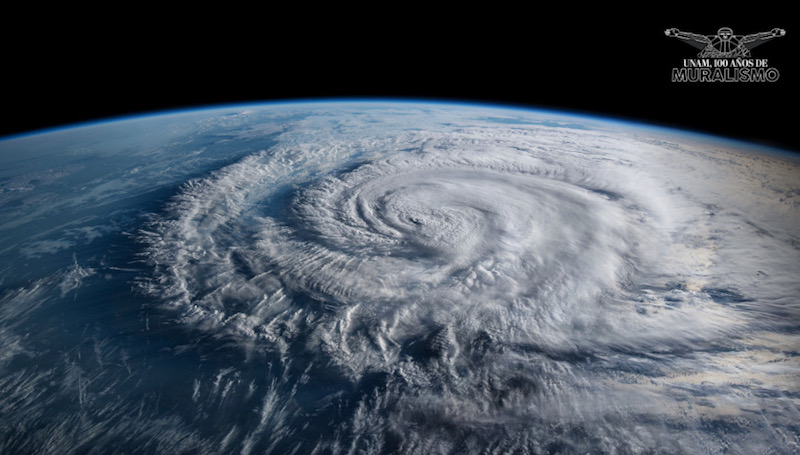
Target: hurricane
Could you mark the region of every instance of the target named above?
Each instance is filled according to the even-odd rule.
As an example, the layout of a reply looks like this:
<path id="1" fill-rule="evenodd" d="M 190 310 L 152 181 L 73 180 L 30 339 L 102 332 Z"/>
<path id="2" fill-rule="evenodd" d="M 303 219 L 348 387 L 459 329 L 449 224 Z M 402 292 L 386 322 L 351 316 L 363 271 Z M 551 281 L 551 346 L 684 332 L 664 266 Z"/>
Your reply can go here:
<path id="1" fill-rule="evenodd" d="M 120 260 L 74 255 L 62 273 L 3 294 L 6 309 L 39 290 L 60 287 L 59 301 L 91 292 L 84 283 L 124 272 L 117 292 L 134 296 L 128 311 L 139 315 L 127 342 L 116 341 L 110 330 L 95 339 L 95 379 L 83 381 L 82 422 L 46 428 L 74 441 L 81 425 L 95 435 L 74 446 L 76 452 L 122 439 L 130 450 L 151 453 L 544 453 L 794 453 L 798 446 L 798 285 L 794 276 L 800 263 L 797 162 L 791 156 L 741 151 L 741 145 L 617 122 L 543 112 L 449 105 L 342 105 L 295 105 L 288 114 L 273 106 L 204 116 L 208 137 L 194 157 L 213 147 L 237 151 L 186 170 L 113 231 L 129 241 Z M 6 338 L 32 357 L 17 324 L 5 324 Z M 112 388 L 123 404 L 104 408 L 99 397 Z M 144 339 L 148 345 L 139 364 L 125 354 Z M 163 172 L 160 168 L 137 167 L 137 174 Z M 2 316 L 6 322 L 25 318 L 15 313 Z M 7 393 L 22 385 L 3 381 Z M 85 390 L 98 384 L 93 402 Z M 124 365 L 105 376 L 109 364 Z"/>

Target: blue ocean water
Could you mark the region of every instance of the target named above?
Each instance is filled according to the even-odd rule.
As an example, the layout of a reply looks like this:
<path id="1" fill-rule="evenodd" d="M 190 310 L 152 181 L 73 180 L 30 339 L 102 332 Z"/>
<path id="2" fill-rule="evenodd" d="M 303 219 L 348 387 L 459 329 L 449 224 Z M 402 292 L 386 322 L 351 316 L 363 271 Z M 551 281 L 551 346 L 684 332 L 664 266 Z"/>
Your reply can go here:
<path id="1" fill-rule="evenodd" d="M 792 453 L 797 447 L 797 285 L 791 276 L 800 254 L 786 245 L 798 237 L 796 213 L 778 204 L 778 195 L 734 196 L 728 182 L 747 154 L 697 146 L 700 137 L 618 122 L 539 111 L 447 104 L 329 103 L 250 105 L 140 117 L 7 139 L 0 142 L 0 253 L 7 264 L 0 271 L 0 453 L 689 453 L 723 451 Z M 753 150 L 758 160 L 792 169 L 774 190 L 785 199 L 796 191 L 797 163 Z"/>

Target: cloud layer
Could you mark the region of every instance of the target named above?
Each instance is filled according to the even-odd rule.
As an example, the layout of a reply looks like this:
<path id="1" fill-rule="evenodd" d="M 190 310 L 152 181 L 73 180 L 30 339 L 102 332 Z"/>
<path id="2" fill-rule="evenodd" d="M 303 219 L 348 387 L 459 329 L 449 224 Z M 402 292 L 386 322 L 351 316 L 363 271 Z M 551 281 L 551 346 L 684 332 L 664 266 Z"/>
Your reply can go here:
<path id="1" fill-rule="evenodd" d="M 235 344 L 252 356 L 280 364 L 271 395 L 264 396 L 262 424 L 241 439 L 245 448 L 271 433 L 276 447 L 287 447 L 309 411 L 328 423 L 312 447 L 337 452 L 383 452 L 546 451 L 705 451 L 730 444 L 743 450 L 797 442 L 786 425 L 795 417 L 797 362 L 790 358 L 797 340 L 790 321 L 797 317 L 796 285 L 783 273 L 799 264 L 797 251 L 781 249 L 796 236 L 797 210 L 780 213 L 769 194 L 731 194 L 731 178 L 756 174 L 751 156 L 663 138 L 649 131 L 636 138 L 614 124 L 588 129 L 532 118 L 481 119 L 473 112 L 412 112 L 371 113 L 364 118 L 330 112 L 302 121 L 273 148 L 249 156 L 206 177 L 188 182 L 141 235 L 154 274 L 143 286 L 188 329 Z M 791 191 L 796 167 L 776 190 Z M 766 215 L 756 219 L 748 210 L 760 206 Z M 762 280 L 742 279 L 743 270 Z M 780 162 L 767 157 L 760 167 Z"/>

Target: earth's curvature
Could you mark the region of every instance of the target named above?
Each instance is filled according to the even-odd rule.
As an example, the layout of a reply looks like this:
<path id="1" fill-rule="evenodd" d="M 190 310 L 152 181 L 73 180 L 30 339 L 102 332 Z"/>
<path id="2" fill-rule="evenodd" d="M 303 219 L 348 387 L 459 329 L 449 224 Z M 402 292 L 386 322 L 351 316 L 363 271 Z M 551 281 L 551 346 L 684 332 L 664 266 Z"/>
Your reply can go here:
<path id="1" fill-rule="evenodd" d="M 797 453 L 800 449 L 800 168 L 797 156 L 748 144 L 605 119 L 487 106 L 386 101 L 248 105 L 142 117 L 0 140 L 0 344 L 0 453 L 314 453 L 319 454 L 608 453 Z"/>

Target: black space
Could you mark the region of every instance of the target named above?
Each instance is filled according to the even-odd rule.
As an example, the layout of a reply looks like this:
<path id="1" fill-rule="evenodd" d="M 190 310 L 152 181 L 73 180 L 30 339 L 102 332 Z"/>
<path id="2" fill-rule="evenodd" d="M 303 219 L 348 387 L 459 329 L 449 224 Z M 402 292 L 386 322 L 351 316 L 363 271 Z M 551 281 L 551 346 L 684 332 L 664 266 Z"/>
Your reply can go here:
<path id="1" fill-rule="evenodd" d="M 404 4 L 385 4 L 375 9 L 300 6 L 291 10 L 273 10 L 264 4 L 250 9 L 193 11 L 185 14 L 150 10 L 77 14 L 74 10 L 50 12 L 46 18 L 26 14 L 7 18 L 2 37 L 3 54 L 2 101 L 4 110 L 0 136 L 65 124 L 161 110 L 229 103 L 325 97 L 368 97 L 496 102 L 606 115 L 717 134 L 800 151 L 794 125 L 800 74 L 796 66 L 800 28 L 794 28 L 794 14 L 774 8 L 721 8 L 716 12 L 701 15 L 688 4 L 636 10 L 567 4 L 533 14 L 524 10 L 492 8 L 470 9 L 461 4 L 454 11 L 431 10 Z M 753 58 L 765 58 L 781 72 L 776 83 L 671 83 L 670 70 L 698 53 L 695 48 L 663 34 L 670 27 L 711 35 L 724 25 L 743 35 L 782 27 L 788 33 L 753 50 Z"/>

